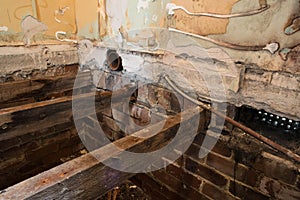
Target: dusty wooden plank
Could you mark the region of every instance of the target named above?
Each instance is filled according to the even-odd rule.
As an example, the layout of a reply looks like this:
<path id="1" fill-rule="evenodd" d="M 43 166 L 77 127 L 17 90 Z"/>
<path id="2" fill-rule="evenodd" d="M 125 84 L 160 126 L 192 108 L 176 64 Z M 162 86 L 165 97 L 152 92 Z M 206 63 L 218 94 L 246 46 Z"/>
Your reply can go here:
<path id="1" fill-rule="evenodd" d="M 11 108 L 4 109 L 0 110 L 0 127 L 1 125 L 0 134 L 0 141 L 4 140 L 40 130 L 70 121 L 72 121 L 72 97 L 64 97 L 56 99 L 42 102 L 28 104 Z M 86 98 L 89 96 L 95 94 L 88 94 L 84 95 L 81 95 L 77 98 Z M 106 100 L 104 97 L 102 101 Z"/>
<path id="2" fill-rule="evenodd" d="M 10 82 L 0 83 L 0 109 L 9 107 L 13 106 L 22 105 L 27 102 L 28 103 L 32 102 L 43 101 L 49 99 L 60 97 L 68 95 L 71 96 L 72 94 L 74 83 L 77 74 L 67 74 L 63 75 L 54 77 L 42 77 L 24 80 L 14 81 Z M 77 87 L 92 87 L 91 81 L 91 77 L 89 71 L 84 73 L 80 73 L 77 77 L 79 81 L 77 82 L 82 83 Z"/>
<path id="3" fill-rule="evenodd" d="M 72 101 L 77 101 L 76 108 L 80 110 L 78 118 L 86 116 L 92 114 L 95 110 L 97 114 L 110 106 L 111 98 L 111 92 L 92 92 L 90 93 L 77 95 L 75 96 L 69 96 L 41 102 L 37 102 L 15 107 L 0 109 L 0 141 L 6 140 L 15 137 L 40 130 L 60 124 L 68 122 L 73 121 L 72 105 Z M 125 88 L 115 92 L 115 94 L 118 98 L 118 100 L 122 101 L 124 95 L 124 91 L 128 90 L 128 88 Z M 85 104 L 87 99 L 89 99 L 95 95 L 95 109 L 91 106 L 86 106 Z"/>
<path id="4" fill-rule="evenodd" d="M 145 152 L 151 145 L 149 143 L 150 139 L 159 143 L 164 144 L 169 140 L 167 136 L 174 127 L 181 123 L 183 118 L 186 122 L 202 111 L 198 108 L 193 108 L 195 109 L 188 110 L 175 116 L 169 117 L 168 116 L 166 124 L 162 121 L 155 124 L 150 127 L 137 132 L 132 135 L 123 138 L 115 142 L 98 149 L 93 152 L 80 157 L 63 164 L 11 187 L 1 192 L 0 199 L 94 199 L 104 194 L 112 188 L 134 175 L 132 174 L 120 172 L 103 165 L 102 162 L 112 158 L 116 159 L 126 150 L 134 150 L 134 147 L 148 141 L 148 145 L 141 146 L 138 148 L 144 148 Z M 165 125 L 164 128 L 157 134 L 153 132 L 158 126 Z M 134 167 L 139 164 L 134 161 L 127 167 Z M 119 146 L 121 148 L 114 148 L 115 145 Z M 186 137 L 190 137 L 188 133 Z M 165 137 L 165 141 L 161 139 Z M 96 160 L 94 156 L 98 158 Z M 187 129 L 187 134 L 189 130 Z"/>
<path id="5" fill-rule="evenodd" d="M 56 99 L 43 102 L 39 102 L 0 110 L 0 142 L 11 138 L 46 129 L 63 123 L 72 122 L 72 97 L 64 97 Z M 106 95 L 102 95 L 96 98 L 96 102 L 98 102 L 96 108 L 96 112 L 100 112 L 105 109 L 109 105 L 110 99 L 110 95 L 108 92 Z M 84 103 L 84 99 L 95 95 L 93 92 L 88 94 L 80 95 L 73 97 L 78 100 L 81 99 Z M 84 109 L 82 112 L 82 116 L 95 112 L 92 108 L 89 109 Z"/>

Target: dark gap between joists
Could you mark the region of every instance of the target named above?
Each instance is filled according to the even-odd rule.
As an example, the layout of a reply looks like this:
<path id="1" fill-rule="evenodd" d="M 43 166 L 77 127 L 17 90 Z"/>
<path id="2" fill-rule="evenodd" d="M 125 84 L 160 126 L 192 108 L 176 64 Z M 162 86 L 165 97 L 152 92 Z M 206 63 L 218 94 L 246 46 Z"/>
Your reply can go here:
<path id="1" fill-rule="evenodd" d="M 238 107 L 236 117 L 239 121 L 252 129 L 274 141 L 279 144 L 284 146 L 294 151 L 299 154 L 300 150 L 299 146 L 300 144 L 300 121 L 292 120 L 285 117 L 281 116 L 268 112 L 264 110 L 258 110 L 249 106 L 243 106 L 239 108 Z"/>

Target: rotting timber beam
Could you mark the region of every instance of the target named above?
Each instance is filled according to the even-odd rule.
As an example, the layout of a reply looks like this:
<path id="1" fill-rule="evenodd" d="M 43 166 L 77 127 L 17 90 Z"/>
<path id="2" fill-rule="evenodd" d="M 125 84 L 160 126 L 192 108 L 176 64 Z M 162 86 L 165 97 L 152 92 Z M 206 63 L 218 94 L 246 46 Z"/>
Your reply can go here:
<path id="1" fill-rule="evenodd" d="M 72 99 L 74 98 L 83 100 L 91 96 L 95 95 L 95 92 L 79 95 L 75 97 L 69 96 L 41 102 L 32 103 L 20 106 L 2 109 L 0 111 L 0 127 L 2 127 L 0 130 L 0 141 L 6 140 L 13 137 L 16 137 L 50 127 L 64 122 L 68 122 L 72 120 Z M 111 93 L 107 92 L 96 96 L 95 100 L 97 103 L 96 111 L 100 111 L 104 109 L 109 105 Z M 91 110 L 84 110 L 83 115 L 89 112 L 94 112 Z"/>
<path id="2" fill-rule="evenodd" d="M 118 171 L 110 168 L 102 163 L 104 161 L 111 158 L 117 158 L 126 150 L 142 152 L 141 151 L 147 152 L 160 146 L 166 145 L 176 134 L 175 128 L 179 126 L 183 121 L 187 122 L 186 133 L 188 138 L 190 136 L 188 126 L 190 126 L 195 116 L 201 115 L 202 111 L 199 107 L 194 107 L 176 115 L 167 117 L 165 121 L 161 121 L 147 128 L 102 147 L 90 153 L 77 158 L 15 185 L 1 192 L 0 199 L 85 199 L 94 199 L 104 194 L 114 187 L 125 181 L 129 178 L 135 175 L 135 174 Z M 154 130 L 160 125 L 164 126 L 157 135 Z M 131 165 L 137 165 L 138 163 L 132 162 Z M 114 145 L 118 146 L 120 148 L 115 149 Z M 186 141 L 179 141 L 180 143 L 184 143 Z M 161 159 L 165 158 L 157 158 Z"/>
<path id="3" fill-rule="evenodd" d="M 95 91 L 91 92 L 77 95 L 73 96 L 62 97 L 50 100 L 40 102 L 36 102 L 18 106 L 8 108 L 0 109 L 0 143 L 10 138 L 17 137 L 28 133 L 32 133 L 36 131 L 45 129 L 55 125 L 73 121 L 72 116 L 72 100 L 80 100 L 77 102 L 82 102 L 77 105 L 76 109 L 80 109 L 82 117 L 88 116 L 94 112 L 98 113 L 106 109 L 110 106 L 112 92 L 99 92 Z M 87 108 L 84 104 L 86 99 L 90 98 L 95 95 L 95 109 L 92 107 L 87 109 Z M 120 102 L 124 97 L 124 92 L 129 89 L 125 87 L 119 90 L 114 93 Z M 24 128 L 26 124 L 26 130 Z"/>
<path id="4" fill-rule="evenodd" d="M 74 89 L 90 91 L 92 87 L 90 72 L 81 73 L 76 76 L 78 66 L 67 67 L 67 66 L 63 69 L 57 69 L 57 71 L 61 70 L 66 71 L 65 74 L 54 76 L 49 76 L 42 74 L 32 75 L 32 77 L 24 79 L 4 82 L 0 82 L 0 109 L 21 105 L 28 103 L 38 102 L 60 97 L 67 96 L 71 96 Z M 73 88 L 75 79 L 82 84 L 77 88 Z M 48 70 L 51 71 L 51 69 Z"/>

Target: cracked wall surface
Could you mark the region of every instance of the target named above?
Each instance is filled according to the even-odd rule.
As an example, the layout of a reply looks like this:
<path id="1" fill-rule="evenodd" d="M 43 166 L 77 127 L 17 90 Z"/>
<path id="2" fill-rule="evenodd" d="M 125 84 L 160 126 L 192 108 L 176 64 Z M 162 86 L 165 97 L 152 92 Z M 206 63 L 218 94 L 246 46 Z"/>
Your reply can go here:
<path id="1" fill-rule="evenodd" d="M 78 0 L 74 1 L 66 0 L 57 1 L 49 0 L 23 1 L 17 0 L 0 0 L 1 6 L 0 11 L 0 75 L 5 76 L 18 71 L 25 73 L 34 69 L 45 69 L 50 66 L 74 64 L 85 60 L 90 51 L 81 52 L 80 41 L 89 40 L 88 45 L 90 49 L 96 46 L 112 46 L 116 48 L 130 51 L 145 52 L 155 55 L 162 51 L 156 48 L 164 45 L 165 38 L 154 31 L 142 29 L 147 27 L 158 28 L 175 28 L 179 30 L 219 41 L 219 44 L 191 37 L 193 41 L 203 48 L 206 52 L 215 62 L 220 64 L 220 73 L 224 75 L 227 93 L 235 104 L 240 105 L 245 104 L 260 108 L 264 108 L 293 117 L 299 118 L 299 91 L 300 59 L 299 52 L 300 40 L 299 21 L 300 5 L 299 1 L 256 0 L 258 1 L 246 0 L 214 1 L 208 0 L 189 0 L 185 1 L 171 0 L 94 0 L 88 1 Z M 223 15 L 247 12 L 262 8 L 266 8 L 261 12 L 248 16 L 221 19 L 211 17 L 191 16 L 181 10 L 175 10 L 173 15 L 168 15 L 167 6 L 172 3 L 183 7 L 190 12 L 199 13 L 219 14 Z M 144 76 L 149 70 L 156 71 L 152 66 L 152 61 L 147 63 L 141 55 L 121 54 L 128 71 L 139 73 L 144 70 Z M 185 68 L 177 68 L 182 74 L 189 74 L 194 84 L 203 85 L 201 78 L 194 76 L 188 62 L 183 59 L 164 54 L 163 59 L 164 64 L 157 69 L 158 72 L 164 71 L 164 67 L 172 66 L 168 59 Z M 279 44 L 279 49 L 272 54 L 262 47 L 270 43 Z M 177 37 L 177 44 L 185 45 L 188 49 L 192 48 L 190 40 L 183 37 Z M 229 61 L 233 67 L 223 70 L 222 65 L 224 59 Z M 100 58 L 105 57 L 105 52 L 100 53 L 96 56 Z M 233 48 L 228 48 L 227 44 L 233 44 Z M 60 33 L 59 38 L 55 38 L 58 31 Z M 202 87 L 203 93 L 208 88 Z M 235 93 L 235 99 L 230 95 Z M 99 67 L 103 64 L 99 62 Z"/>
<path id="2" fill-rule="evenodd" d="M 288 71 L 294 73 L 299 73 L 298 45 L 300 41 L 299 22 L 300 3 L 296 1 L 278 1 L 274 0 L 262 1 L 238 0 L 223 1 L 193 0 L 184 1 L 170 0 L 134 0 L 130 1 L 124 0 L 120 1 L 112 0 L 92 0 L 87 2 L 80 0 L 73 1 L 67 0 L 57 1 L 47 0 L 27 1 L 11 0 L 13 1 L 1 0 L 0 35 L 0 46 L 22 45 L 31 44 L 60 44 L 55 35 L 56 31 L 65 32 L 64 38 L 76 40 L 87 39 L 95 41 L 102 40 L 113 35 L 119 35 L 120 39 L 126 42 L 133 31 L 147 27 L 165 28 L 170 27 L 203 36 L 208 36 L 216 40 L 244 46 L 266 45 L 271 42 L 279 42 L 280 48 L 273 56 L 265 51 L 240 51 L 222 47 L 233 59 L 248 63 L 253 63 L 266 70 L 279 71 Z M 191 12 L 198 13 L 225 14 L 240 13 L 258 9 L 264 6 L 270 6 L 265 11 L 250 16 L 222 19 L 212 17 L 192 16 L 180 10 L 175 10 L 173 16 L 168 15 L 167 6 L 171 3 L 181 6 Z M 32 27 L 23 21 L 30 15 L 40 23 L 44 24 L 45 27 L 36 30 L 29 40 L 26 31 Z M 201 45 L 206 48 L 217 45 L 193 38 Z"/>

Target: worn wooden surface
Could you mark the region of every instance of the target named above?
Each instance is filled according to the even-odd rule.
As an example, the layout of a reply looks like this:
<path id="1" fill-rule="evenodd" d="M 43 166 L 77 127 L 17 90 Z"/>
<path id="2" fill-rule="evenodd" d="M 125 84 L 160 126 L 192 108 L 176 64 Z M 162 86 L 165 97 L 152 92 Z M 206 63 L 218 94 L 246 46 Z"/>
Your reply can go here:
<path id="1" fill-rule="evenodd" d="M 66 158 L 80 155 L 80 151 L 84 148 L 77 133 L 71 114 L 73 89 L 82 95 L 78 97 L 85 98 L 84 94 L 92 91 L 92 87 L 90 73 L 86 72 L 78 74 L 78 65 L 50 67 L 45 70 L 36 70 L 25 72 L 17 72 L 0 77 L 0 128 L 1 132 L 0 137 L 0 190 L 8 187 L 49 169 L 60 164 Z M 80 84 L 74 88 L 74 82 L 76 77 Z"/>
<path id="2" fill-rule="evenodd" d="M 114 157 L 116 160 L 120 154 L 126 150 L 134 151 L 136 147 L 140 151 L 148 151 L 159 146 L 166 145 L 176 133 L 173 128 L 178 126 L 182 120 L 190 120 L 201 112 L 197 107 L 166 119 L 166 123 L 163 121 L 159 122 L 148 128 L 137 132 L 112 143 L 94 151 L 93 154 L 87 154 L 63 164 L 43 173 L 24 181 L 5 190 L 0 195 L 0 199 L 94 199 L 104 194 L 114 187 L 126 180 L 135 174 L 126 173 L 114 170 L 100 163 Z M 156 127 L 163 125 L 164 128 L 157 134 L 153 133 Z M 130 167 L 138 164 L 139 163 L 132 162 Z M 116 145 L 121 148 L 114 148 L 114 145 Z"/>
<path id="3" fill-rule="evenodd" d="M 0 130 L 1 138 L 0 136 L 0 141 L 19 136 L 28 133 L 40 130 L 60 124 L 67 122 L 72 121 L 72 96 L 69 96 L 46 101 L 28 104 L 21 106 L 13 107 L 0 110 L 0 127 L 2 127 Z M 110 99 L 110 93 L 105 94 L 100 97 L 96 98 L 96 103 L 98 100 L 97 109 L 101 109 L 106 108 Z M 95 95 L 95 93 L 89 93 L 87 94 L 80 95 L 75 98 L 83 99 Z M 88 110 L 92 113 L 92 109 Z M 85 113 L 89 112 L 86 109 Z"/>
<path id="4" fill-rule="evenodd" d="M 39 76 L 29 79 L 13 81 L 8 82 L 0 83 L 0 109 L 5 108 L 21 105 L 28 103 L 38 102 L 65 96 L 71 96 L 72 94 L 74 83 L 76 77 L 76 73 L 72 72 L 66 74 L 55 76 L 45 77 L 47 76 L 39 77 Z M 91 90 L 92 86 L 90 72 L 82 73 L 78 76 L 78 78 L 81 84 L 81 89 L 85 89 L 87 91 Z"/>
<path id="5" fill-rule="evenodd" d="M 95 96 L 95 112 L 98 114 L 110 107 L 111 92 L 92 92 L 81 94 L 81 87 L 79 94 L 73 97 L 70 95 L 38 102 L 34 102 L 7 108 L 0 109 L 0 190 L 26 179 L 51 168 L 61 163 L 61 158 L 67 157 L 77 153 L 84 148 L 79 137 L 74 124 L 72 113 L 72 100 L 82 102 L 77 104 L 77 108 L 81 111 L 79 117 L 85 117 L 94 112 L 92 108 L 84 106 L 85 99 Z M 122 94 L 125 92 L 121 90 L 119 94 L 117 93 L 122 101 Z M 71 90 L 73 84 L 69 84 Z M 68 88 L 68 83 L 65 87 Z M 55 86 L 52 91 L 55 91 Z M 52 92 L 49 89 L 48 93 Z"/>

